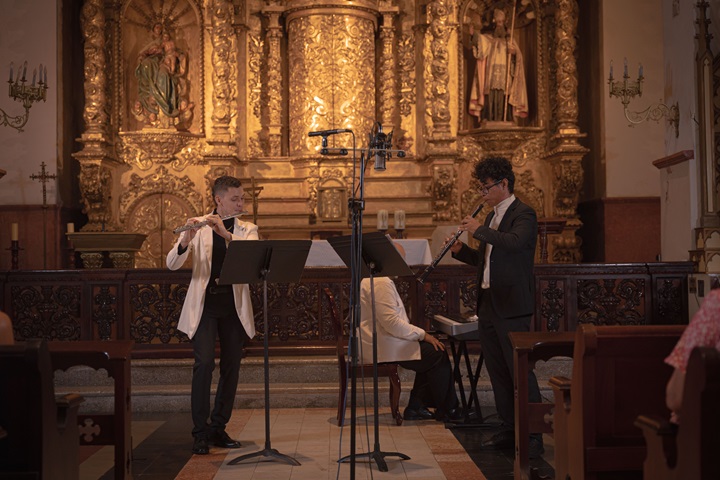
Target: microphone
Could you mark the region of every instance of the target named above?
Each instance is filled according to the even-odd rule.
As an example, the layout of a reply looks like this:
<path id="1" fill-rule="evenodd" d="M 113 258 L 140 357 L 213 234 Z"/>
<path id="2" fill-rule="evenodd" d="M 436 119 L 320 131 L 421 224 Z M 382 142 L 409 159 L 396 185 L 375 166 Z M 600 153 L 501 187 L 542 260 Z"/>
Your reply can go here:
<path id="1" fill-rule="evenodd" d="M 382 125 L 377 122 L 377 131 L 374 138 L 371 133 L 370 140 L 370 148 L 375 150 L 375 156 L 374 171 L 385 171 L 387 159 L 391 157 L 391 153 L 387 150 L 391 148 L 392 132 L 385 134 L 382 129 Z"/>
<path id="2" fill-rule="evenodd" d="M 333 130 L 328 130 L 309 132 L 308 135 L 309 137 L 320 136 L 326 137 L 327 136 L 336 134 L 340 133 L 351 132 L 353 131 L 350 129 L 331 129 Z"/>

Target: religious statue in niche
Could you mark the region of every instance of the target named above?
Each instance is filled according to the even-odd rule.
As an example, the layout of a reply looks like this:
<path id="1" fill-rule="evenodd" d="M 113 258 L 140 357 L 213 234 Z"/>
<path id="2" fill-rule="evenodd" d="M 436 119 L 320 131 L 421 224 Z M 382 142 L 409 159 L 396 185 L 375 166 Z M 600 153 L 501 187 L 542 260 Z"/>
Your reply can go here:
<path id="1" fill-rule="evenodd" d="M 523 54 L 519 40 L 519 29 L 525 26 L 534 19 L 534 11 L 531 0 L 518 0 L 514 2 L 479 0 L 469 4 L 464 16 L 472 55 L 468 69 L 470 88 L 469 92 L 468 112 L 475 117 L 482 127 L 499 127 L 517 124 L 519 119 L 526 119 L 529 114 L 528 91 Z"/>
<path id="2" fill-rule="evenodd" d="M 177 47 L 168 29 L 160 23 L 155 23 L 152 29 L 152 39 L 145 47 L 140 50 L 135 74 L 138 84 L 138 97 L 131 110 L 135 118 L 149 126 L 156 128 L 170 128 L 174 127 L 180 130 L 187 130 L 192 120 L 194 104 L 188 100 L 187 75 L 187 55 Z"/>

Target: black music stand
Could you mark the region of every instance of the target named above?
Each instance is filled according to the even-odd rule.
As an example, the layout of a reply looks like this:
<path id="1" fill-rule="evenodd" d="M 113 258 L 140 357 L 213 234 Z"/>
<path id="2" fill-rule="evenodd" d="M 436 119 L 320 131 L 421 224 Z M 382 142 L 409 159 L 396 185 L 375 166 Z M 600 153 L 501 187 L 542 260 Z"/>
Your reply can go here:
<path id="1" fill-rule="evenodd" d="M 253 453 L 239 456 L 227 463 L 232 466 L 246 459 L 261 456 L 279 460 L 292 465 L 301 465 L 297 460 L 272 448 L 270 438 L 269 395 L 268 311 L 267 288 L 268 282 L 277 283 L 299 282 L 311 245 L 311 240 L 238 240 L 229 242 L 218 285 L 237 284 L 263 283 L 264 351 L 265 432 L 265 446 L 263 450 Z"/>
<path id="2" fill-rule="evenodd" d="M 374 277 L 393 276 L 413 276 L 413 272 L 385 234 L 381 232 L 372 232 L 362 236 L 362 257 L 361 270 L 362 278 L 370 278 L 372 307 L 373 331 L 372 345 L 373 361 L 374 429 L 374 447 L 372 452 L 357 454 L 353 452 L 349 455 L 338 460 L 339 463 L 359 457 L 367 457 L 376 462 L 379 471 L 387 472 L 388 468 L 384 457 L 396 456 L 404 460 L 410 459 L 410 457 L 400 452 L 384 452 L 380 450 L 379 435 L 378 406 L 379 402 L 377 360 L 377 343 L 374 286 Z M 351 244 L 352 236 L 329 237 L 327 240 L 347 266 L 351 266 Z M 352 328 L 359 328 L 358 324 Z M 353 353 L 357 355 L 357 351 Z"/>

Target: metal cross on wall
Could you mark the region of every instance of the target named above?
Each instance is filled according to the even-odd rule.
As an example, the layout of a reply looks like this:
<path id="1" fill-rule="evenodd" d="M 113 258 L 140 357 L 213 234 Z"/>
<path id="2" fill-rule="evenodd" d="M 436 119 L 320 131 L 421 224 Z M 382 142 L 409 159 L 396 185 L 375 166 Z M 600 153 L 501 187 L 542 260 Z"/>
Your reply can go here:
<path id="1" fill-rule="evenodd" d="M 56 174 L 48 174 L 46 171 L 46 166 L 45 162 L 41 162 L 41 170 L 40 174 L 33 174 L 29 176 L 33 180 L 38 180 L 42 183 L 43 205 L 43 265 L 44 269 L 47 269 L 47 242 L 46 238 L 47 222 L 47 191 L 46 184 L 48 181 L 56 179 Z"/>

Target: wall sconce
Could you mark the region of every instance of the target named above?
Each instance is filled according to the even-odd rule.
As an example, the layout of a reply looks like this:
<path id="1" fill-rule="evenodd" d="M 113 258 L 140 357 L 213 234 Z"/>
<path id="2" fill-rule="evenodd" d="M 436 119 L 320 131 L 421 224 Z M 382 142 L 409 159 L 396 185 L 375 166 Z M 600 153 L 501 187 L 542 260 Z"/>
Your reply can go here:
<path id="1" fill-rule="evenodd" d="M 628 107 L 630 100 L 636 96 L 642 97 L 642 83 L 644 79 L 642 63 L 639 66 L 638 77 L 636 81 L 631 81 L 628 72 L 627 60 L 625 57 L 624 62 L 624 70 L 622 82 L 616 82 L 613 77 L 613 64 L 611 60 L 610 65 L 610 72 L 608 82 L 610 89 L 609 93 L 611 98 L 614 96 L 620 98 L 624 108 L 624 113 L 627 120 L 632 124 L 639 124 L 649 119 L 658 122 L 662 117 L 667 117 L 669 123 L 675 127 L 675 133 L 677 138 L 679 134 L 679 110 L 677 101 L 673 106 L 668 106 L 661 102 L 651 105 L 647 109 L 640 111 L 630 111 Z"/>
<path id="2" fill-rule="evenodd" d="M 33 70 L 32 83 L 26 86 L 27 61 L 25 61 L 22 67 L 18 68 L 17 75 L 13 81 L 14 65 L 12 62 L 10 67 L 9 88 L 9 96 L 14 100 L 21 102 L 25 110 L 24 115 L 10 116 L 0 107 L 0 125 L 4 126 L 8 126 L 22 132 L 29 118 L 29 111 L 33 103 L 41 100 L 46 102 L 47 82 L 47 68 L 40 65 L 39 69 Z"/>

